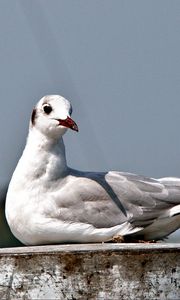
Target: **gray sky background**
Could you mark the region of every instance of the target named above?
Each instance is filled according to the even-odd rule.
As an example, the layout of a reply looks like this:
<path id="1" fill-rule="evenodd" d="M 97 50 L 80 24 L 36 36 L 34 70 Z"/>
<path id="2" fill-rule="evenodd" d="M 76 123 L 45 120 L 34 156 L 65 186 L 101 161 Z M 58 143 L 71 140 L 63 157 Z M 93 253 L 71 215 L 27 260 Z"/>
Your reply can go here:
<path id="1" fill-rule="evenodd" d="M 180 117 L 180 0 L 141 1 L 101 0 L 38 0 L 34 1 L 24 0 L 0 0 L 0 142 L 0 183 L 9 179 L 15 167 L 25 143 L 28 127 L 29 118 L 33 106 L 44 94 L 60 94 L 71 100 L 74 110 L 73 117 L 80 127 L 80 133 L 69 132 L 65 138 L 68 162 L 71 167 L 83 170 L 106 170 L 110 169 L 128 171 L 153 177 L 174 176 L 180 177 L 180 139 L 179 135 Z"/>

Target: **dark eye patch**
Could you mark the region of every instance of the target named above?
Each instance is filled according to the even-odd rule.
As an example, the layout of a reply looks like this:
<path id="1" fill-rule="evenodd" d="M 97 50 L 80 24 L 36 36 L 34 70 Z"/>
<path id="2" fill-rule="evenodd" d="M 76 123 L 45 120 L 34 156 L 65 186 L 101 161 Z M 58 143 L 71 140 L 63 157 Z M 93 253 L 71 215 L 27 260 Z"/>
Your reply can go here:
<path id="1" fill-rule="evenodd" d="M 36 113 L 36 109 L 34 108 L 31 115 L 31 119 L 32 125 L 35 125 Z"/>
<path id="2" fill-rule="evenodd" d="M 52 112 L 52 108 L 51 105 L 47 104 L 46 103 L 43 107 L 43 109 L 46 114 L 50 114 Z"/>
<path id="3" fill-rule="evenodd" d="M 72 107 L 72 105 L 69 110 L 69 114 L 71 117 L 72 114 L 72 110 L 73 112 Z"/>

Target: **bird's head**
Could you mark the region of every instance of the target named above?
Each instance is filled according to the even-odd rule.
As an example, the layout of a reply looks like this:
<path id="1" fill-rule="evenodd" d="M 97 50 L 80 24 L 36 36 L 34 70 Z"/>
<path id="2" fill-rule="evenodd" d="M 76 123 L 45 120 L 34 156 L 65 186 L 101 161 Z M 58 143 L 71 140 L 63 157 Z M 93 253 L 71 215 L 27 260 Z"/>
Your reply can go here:
<path id="1" fill-rule="evenodd" d="M 65 133 L 68 128 L 72 129 L 73 130 L 78 131 L 78 127 L 71 117 L 72 111 L 72 107 L 69 101 L 63 97 L 59 95 L 47 95 L 40 99 L 36 106 L 35 107 L 32 112 L 30 123 L 30 128 L 35 128 L 43 134 L 52 138 L 55 137 L 55 138 L 60 137 Z"/>

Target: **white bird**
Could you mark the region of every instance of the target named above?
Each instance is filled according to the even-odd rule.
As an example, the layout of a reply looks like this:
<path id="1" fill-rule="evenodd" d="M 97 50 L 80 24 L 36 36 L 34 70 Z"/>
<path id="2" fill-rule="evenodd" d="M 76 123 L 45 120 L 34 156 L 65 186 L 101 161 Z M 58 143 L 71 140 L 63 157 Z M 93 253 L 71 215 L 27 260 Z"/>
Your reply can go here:
<path id="1" fill-rule="evenodd" d="M 65 149 L 62 137 L 68 127 L 78 132 L 78 127 L 71 117 L 72 109 L 70 102 L 61 96 L 57 95 L 50 95 L 42 98 L 37 104 L 32 113 L 29 128 L 29 133 L 24 151 L 13 174 L 8 190 L 6 201 L 6 217 L 11 230 L 15 237 L 25 244 L 30 245 L 73 242 L 78 243 L 103 242 L 111 240 L 118 236 L 122 237 L 148 240 L 157 240 L 165 237 L 180 227 L 180 178 L 170 178 L 154 179 L 129 173 L 112 171 L 106 172 L 81 172 L 68 167 L 66 162 Z"/>

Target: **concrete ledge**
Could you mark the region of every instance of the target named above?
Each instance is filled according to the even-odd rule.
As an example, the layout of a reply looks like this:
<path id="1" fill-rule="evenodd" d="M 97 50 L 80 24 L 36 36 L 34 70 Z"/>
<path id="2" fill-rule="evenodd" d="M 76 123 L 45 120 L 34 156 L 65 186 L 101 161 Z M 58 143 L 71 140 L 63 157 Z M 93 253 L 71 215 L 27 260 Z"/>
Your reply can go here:
<path id="1" fill-rule="evenodd" d="M 157 244 L 80 244 L 27 247 L 12 248 L 0 249 L 0 299 L 49 299 L 69 299 L 67 300 L 83 299 L 132 300 L 144 299 L 151 300 L 160 299 L 175 300 L 180 299 L 180 244 L 174 244 L 161 243 Z"/>

